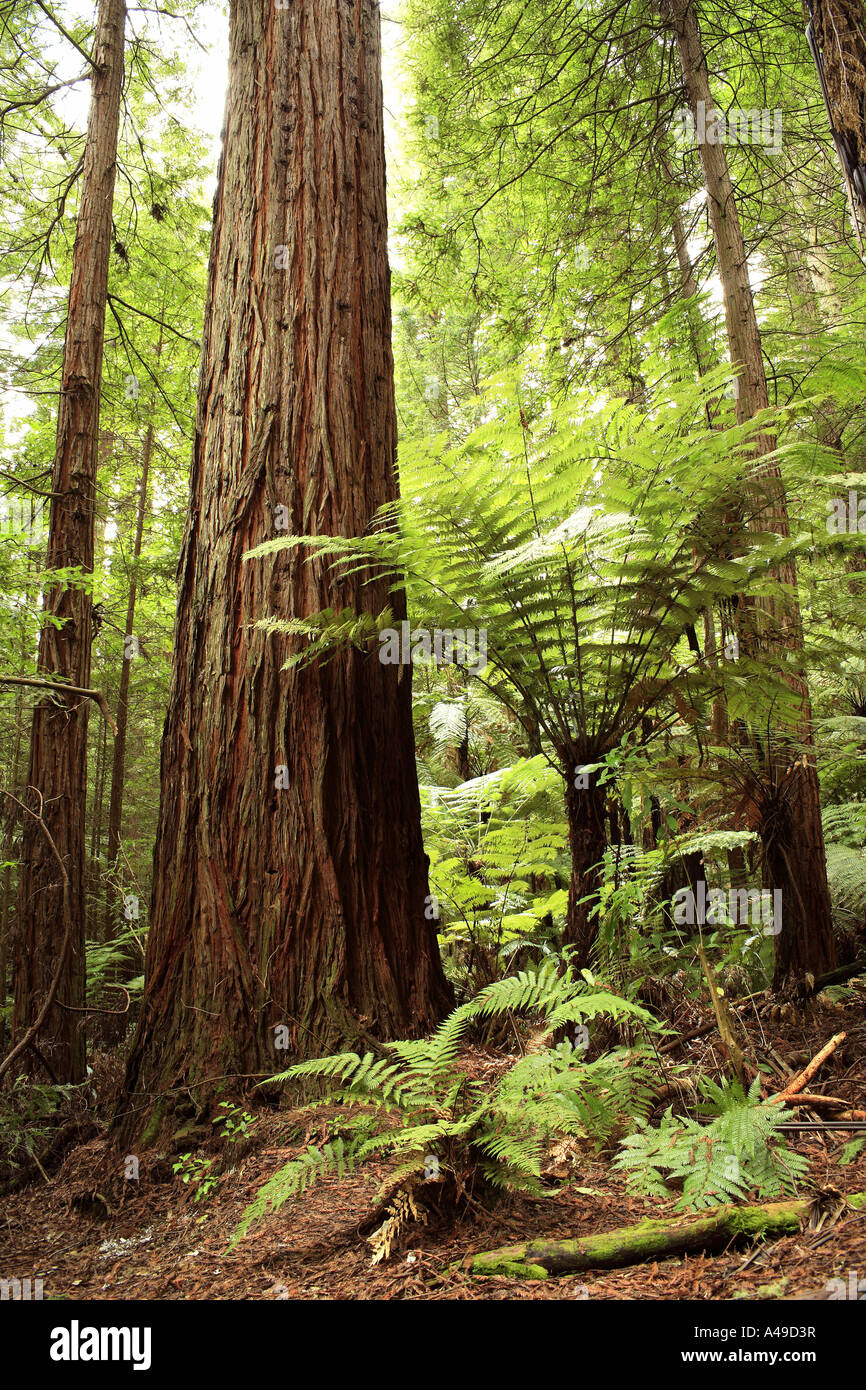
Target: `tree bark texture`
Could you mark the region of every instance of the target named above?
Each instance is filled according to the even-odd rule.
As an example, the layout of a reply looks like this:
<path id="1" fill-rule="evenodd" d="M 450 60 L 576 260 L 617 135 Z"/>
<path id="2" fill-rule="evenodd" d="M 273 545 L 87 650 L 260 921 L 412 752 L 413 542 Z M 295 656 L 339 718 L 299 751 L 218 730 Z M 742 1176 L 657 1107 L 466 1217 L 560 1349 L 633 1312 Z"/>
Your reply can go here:
<path id="1" fill-rule="evenodd" d="M 155 1093 L 194 1082 L 201 1101 L 217 1077 L 278 1070 L 289 1052 L 316 1055 L 348 1041 L 422 1034 L 449 1004 L 428 894 L 411 719 L 410 668 L 387 666 L 354 650 L 299 670 L 282 669 L 298 639 L 257 628 L 259 619 L 304 617 L 330 606 L 377 613 L 389 600 L 402 618 L 405 604 L 381 583 L 335 577 L 324 562 L 291 550 L 244 562 L 245 551 L 281 534 L 360 536 L 397 491 L 378 7 L 370 0 L 298 0 L 281 10 L 271 0 L 244 0 L 231 6 L 229 91 L 214 221 L 188 523 L 181 560 L 173 676 L 163 744 L 161 801 L 143 1010 L 127 1076 L 128 1131 L 143 1108 L 153 1110 L 149 1135 L 161 1124 Z"/>
<path id="2" fill-rule="evenodd" d="M 597 904 L 602 882 L 602 864 L 607 845 L 607 789 L 598 783 L 598 771 L 581 774 L 579 780 L 587 780 L 588 786 L 575 785 L 575 779 L 565 781 L 565 797 L 571 864 L 569 895 L 563 944 L 576 946 L 575 962 L 578 968 L 588 968 L 598 929 Z"/>
<path id="3" fill-rule="evenodd" d="M 29 814 L 23 821 L 13 968 L 13 1040 L 24 1034 L 38 1014 L 56 969 L 68 925 L 71 943 L 55 1000 L 37 1042 L 59 1081 L 79 1082 L 85 1075 L 85 1043 L 82 1022 L 85 986 L 85 829 L 88 701 L 80 696 L 51 696 L 38 702 L 33 715 L 27 792 L 30 808 L 44 818 L 44 828 Z M 121 93 L 123 84 L 125 0 L 100 0 L 93 50 L 94 69 L 66 326 L 47 550 L 47 569 L 77 567 L 86 575 L 93 570 L 95 501 L 104 332 Z M 84 688 L 90 685 L 92 597 L 80 588 L 59 584 L 46 595 L 46 611 L 54 619 L 41 630 L 39 672 Z M 50 834 L 69 877 L 67 894 L 45 828 Z M 37 1065 L 24 1053 L 22 1063 Z"/>

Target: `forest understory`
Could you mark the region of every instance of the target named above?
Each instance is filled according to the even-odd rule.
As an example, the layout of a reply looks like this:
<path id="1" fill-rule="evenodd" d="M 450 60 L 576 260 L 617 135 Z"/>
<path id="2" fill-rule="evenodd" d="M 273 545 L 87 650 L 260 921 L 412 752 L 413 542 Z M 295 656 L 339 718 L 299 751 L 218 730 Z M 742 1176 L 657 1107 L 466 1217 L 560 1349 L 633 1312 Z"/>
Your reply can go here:
<path id="1" fill-rule="evenodd" d="M 218 1137 L 219 1127 L 188 1122 L 166 1148 L 148 1153 L 134 1182 L 123 1178 L 121 1157 L 105 1131 L 121 1083 L 116 1061 L 104 1052 L 96 1057 L 86 1103 L 79 1099 L 41 1131 L 42 1158 L 16 1177 L 5 1172 L 1 1240 L 7 1277 L 43 1277 L 45 1298 L 62 1300 L 269 1299 L 485 1299 L 794 1300 L 862 1296 L 866 1263 L 866 1209 L 844 1206 L 844 1197 L 866 1190 L 866 1153 L 844 1156 L 850 1137 L 837 1131 L 791 1135 L 791 1146 L 809 1162 L 801 1193 L 815 1205 L 793 1233 L 767 1239 L 728 1240 L 718 1249 L 536 1279 L 472 1274 L 469 1256 L 526 1241 L 574 1239 L 676 1214 L 674 1201 L 636 1199 L 610 1169 L 609 1158 L 584 1141 L 554 1144 L 541 1169 L 546 1194 L 540 1198 L 465 1192 L 457 1202 L 420 1192 L 422 1217 L 399 1230 L 387 1258 L 377 1260 L 370 1238 L 386 1216 L 389 1168 L 375 1163 L 356 1175 L 326 1177 L 292 1207 L 284 1207 L 233 1248 L 231 1242 L 245 1209 L 270 1174 L 340 1116 L 332 1106 L 311 1115 L 252 1104 L 249 1133 L 235 1139 Z M 862 1102 L 866 1072 L 866 979 L 860 979 L 837 1001 L 822 994 L 804 1010 L 782 1019 L 753 1005 L 741 1011 L 744 1050 L 783 1082 L 802 1069 L 830 1037 L 845 1031 L 845 1043 L 828 1058 L 808 1091 L 840 1097 L 854 1109 Z M 682 1075 L 722 1075 L 726 1061 L 711 1027 L 704 1038 L 684 1043 L 674 1055 L 688 1066 Z M 475 1046 L 462 1052 L 459 1064 L 484 1081 L 513 1064 L 514 1050 Z M 202 1197 L 173 1167 L 198 1139 L 193 1157 L 207 1164 L 215 1186 Z M 675 1020 L 681 1036 L 711 1021 L 694 1006 Z M 826 1108 L 797 1106 L 798 1119 L 826 1119 Z M 688 1100 L 688 1080 L 680 1082 L 680 1095 Z"/>

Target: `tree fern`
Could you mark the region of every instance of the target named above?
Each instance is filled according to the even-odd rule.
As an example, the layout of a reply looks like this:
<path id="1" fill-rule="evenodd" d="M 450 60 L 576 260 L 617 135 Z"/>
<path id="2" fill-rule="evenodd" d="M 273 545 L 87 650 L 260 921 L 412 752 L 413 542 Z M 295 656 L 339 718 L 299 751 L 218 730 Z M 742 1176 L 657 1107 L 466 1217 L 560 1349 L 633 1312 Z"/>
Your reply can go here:
<path id="1" fill-rule="evenodd" d="M 743 493 L 742 455 L 756 429 L 770 429 L 770 418 L 722 429 L 709 426 L 706 416 L 719 382 L 711 376 L 700 386 L 659 387 L 651 416 L 624 402 L 579 398 L 553 407 L 531 425 L 520 405 L 518 385 L 504 378 L 490 384 L 487 420 L 454 448 L 439 438 L 401 456 L 403 500 L 387 505 L 364 537 L 291 535 L 266 542 L 249 553 L 250 560 L 286 546 L 343 574 L 363 574 L 406 591 L 411 619 L 429 631 L 468 629 L 484 634 L 485 664 L 467 671 L 467 681 L 507 709 L 569 788 L 576 768 L 594 765 L 629 738 L 656 739 L 677 723 L 707 721 L 711 700 L 725 689 L 731 718 L 781 720 L 793 699 L 782 672 L 770 672 L 692 652 L 688 638 L 708 610 L 747 591 L 757 600 L 781 597 L 774 575 L 802 544 L 802 539 L 753 534 L 742 557 L 731 558 L 731 536 L 723 521 L 735 492 Z M 576 867 L 567 910 L 566 938 L 586 942 L 600 854 L 573 825 L 570 846 L 586 845 L 590 860 Z M 306 618 L 291 664 L 319 661 L 331 635 L 337 647 L 360 638 L 350 615 L 328 613 Z M 373 661 L 385 619 L 381 613 L 370 620 L 367 647 Z M 567 803 L 572 820 L 580 815 L 573 796 Z"/>
<path id="2" fill-rule="evenodd" d="M 866 920 L 866 850 L 852 848 L 848 845 L 828 843 L 826 847 L 827 871 L 834 917 L 840 928 L 860 927 Z"/>

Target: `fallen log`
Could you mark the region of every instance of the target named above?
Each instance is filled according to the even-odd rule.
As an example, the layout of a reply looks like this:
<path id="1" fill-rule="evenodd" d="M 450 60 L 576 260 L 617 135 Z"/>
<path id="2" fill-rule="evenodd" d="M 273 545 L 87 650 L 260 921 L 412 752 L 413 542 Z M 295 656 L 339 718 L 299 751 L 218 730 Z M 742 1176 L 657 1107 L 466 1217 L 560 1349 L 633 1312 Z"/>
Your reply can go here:
<path id="1" fill-rule="evenodd" d="M 794 1199 L 749 1206 L 725 1205 L 703 1215 L 660 1219 L 646 1219 L 636 1224 L 573 1240 L 538 1240 L 469 1256 L 464 1265 L 474 1275 L 543 1279 L 553 1275 L 597 1269 L 609 1269 L 686 1254 L 710 1252 L 741 1241 L 790 1234 L 799 1230 L 801 1221 L 809 1215 L 811 1201 Z M 866 1204 L 866 1193 L 858 1193 L 847 1199 L 856 1208 Z"/>
<path id="2" fill-rule="evenodd" d="M 829 986 L 842 983 L 861 973 L 866 973 L 866 956 L 854 962 L 828 972 L 816 978 L 812 991 L 816 993 Z"/>

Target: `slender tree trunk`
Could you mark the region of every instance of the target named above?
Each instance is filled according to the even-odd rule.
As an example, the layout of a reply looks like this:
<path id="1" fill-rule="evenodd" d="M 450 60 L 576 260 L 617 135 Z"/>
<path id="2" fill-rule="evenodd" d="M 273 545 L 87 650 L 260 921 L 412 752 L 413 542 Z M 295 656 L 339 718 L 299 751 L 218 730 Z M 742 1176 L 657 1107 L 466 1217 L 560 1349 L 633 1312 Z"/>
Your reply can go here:
<path id="1" fill-rule="evenodd" d="M 94 937 L 99 933 L 98 906 L 101 885 L 99 867 L 99 858 L 103 829 L 106 778 L 108 758 L 107 751 L 107 725 L 103 720 L 98 737 L 93 799 L 91 810 L 91 835 L 87 886 L 88 920 L 88 935 Z"/>
<path id="2" fill-rule="evenodd" d="M 216 202 L 188 524 L 181 561 L 173 677 L 163 745 L 161 799 L 143 1008 L 127 1076 L 127 1102 L 141 1108 L 143 1095 L 191 1082 L 201 1103 L 224 1076 L 274 1071 L 288 1051 L 316 1054 L 348 1041 L 420 1034 L 434 1025 L 448 1002 L 428 893 L 411 720 L 410 673 L 353 651 L 301 670 L 284 670 L 293 639 L 255 627 L 270 614 L 297 619 L 329 606 L 373 612 L 390 602 L 402 617 L 405 602 L 382 584 L 336 579 L 325 564 L 285 550 L 245 564 L 244 551 L 281 533 L 360 535 L 397 491 L 378 7 L 371 1 L 299 0 L 279 11 L 270 0 L 238 0 L 231 8 L 229 96 Z M 141 1128 L 139 1112 L 118 1119 L 125 1134 Z M 163 1119 L 156 1105 L 144 1138 L 155 1135 Z"/>
<path id="3" fill-rule="evenodd" d="M 111 903 L 115 893 L 113 873 L 117 866 L 121 840 L 127 738 L 129 693 L 132 655 L 125 642 L 121 670 L 113 754 L 109 810 L 106 895 L 106 940 L 111 936 Z M 143 444 L 135 529 L 125 628 L 126 640 L 133 636 L 137 595 L 137 575 L 143 540 L 144 523 L 147 507 L 149 475 L 154 439 L 154 428 L 151 422 L 147 428 Z"/>
<path id="4" fill-rule="evenodd" d="M 4 864 L 2 886 L 0 893 L 0 1001 L 5 1008 L 7 989 L 9 920 L 14 896 L 12 878 L 11 857 L 14 846 L 14 818 L 10 809 L 8 829 L 4 838 Z M 4 1014 L 0 1021 L 0 1049 L 4 1048 L 6 1043 L 6 1023 Z"/>
<path id="5" fill-rule="evenodd" d="M 85 849 L 87 702 L 79 697 L 54 697 L 41 701 L 34 710 L 28 779 L 31 809 L 41 815 L 45 824 L 24 816 L 14 955 L 13 1037 L 21 1035 L 36 1018 L 62 956 L 65 961 L 56 996 L 38 1043 L 60 1082 L 80 1082 L 85 1072 L 85 1043 L 80 1014 L 62 1006 L 83 1007 L 85 986 Z M 93 50 L 94 69 L 64 349 L 46 565 L 49 570 L 73 565 L 90 574 L 93 568 L 95 502 L 104 329 L 123 66 L 125 0 L 100 0 Z M 91 597 L 79 588 L 58 585 L 46 595 L 46 610 L 57 623 L 47 623 L 40 636 L 39 671 L 85 688 L 90 683 Z M 65 900 L 60 872 L 48 833 L 69 877 L 69 891 Z"/>
<path id="6" fill-rule="evenodd" d="M 678 264 L 681 296 L 687 303 L 687 317 L 690 344 L 699 376 L 703 376 L 712 365 L 710 352 L 707 343 L 707 327 L 696 301 L 698 285 L 688 246 L 688 238 L 679 203 L 674 202 L 671 218 L 671 232 Z M 671 189 L 675 189 L 675 181 L 669 161 L 664 153 L 660 153 L 659 158 L 664 179 Z"/>
<path id="7" fill-rule="evenodd" d="M 2 891 L 0 895 L 0 1005 L 5 1005 L 7 989 L 8 951 L 10 933 L 9 926 L 15 895 L 12 873 L 17 819 L 14 806 L 8 802 L 2 809 L 7 815 L 7 826 L 2 849 L 3 868 Z M 19 691 L 14 706 L 14 733 L 9 786 L 14 796 L 21 797 L 20 780 L 24 714 L 24 700 L 23 691 Z M 19 673 L 24 676 L 27 670 L 28 640 L 26 630 L 22 638 Z M 6 1021 L 0 1021 L 0 1049 L 6 1044 Z"/>
<path id="8" fill-rule="evenodd" d="M 105 815 L 105 799 L 108 764 L 108 726 L 104 719 L 97 732 L 97 750 L 92 803 L 90 809 L 91 830 L 90 849 L 87 870 L 87 938 L 99 939 L 103 924 L 100 906 L 103 884 L 100 868 L 101 848 Z M 98 470 L 102 470 L 110 463 L 115 446 L 115 435 L 109 431 L 100 431 Z M 94 536 L 99 535 L 105 521 L 97 502 L 94 517 Z M 91 635 L 93 646 L 99 630 L 94 616 Z M 99 556 L 95 553 L 94 566 L 99 569 Z M 94 656 L 91 650 L 91 665 Z"/>
<path id="9" fill-rule="evenodd" d="M 815 762 L 811 746 L 811 708 L 804 674 L 786 676 L 799 698 L 799 719 L 790 739 L 779 735 L 765 757 L 768 793 L 761 828 L 766 873 L 777 876 L 769 884 L 783 892 L 784 922 L 776 940 L 775 988 L 788 988 L 807 972 L 818 975 L 836 964 Z M 704 139 L 699 147 L 724 304 L 731 363 L 738 372 L 737 417 L 744 423 L 768 406 L 768 392 L 744 242 L 724 144 Z M 789 602 L 746 602 L 746 624 L 740 647 L 749 654 L 782 659 L 802 650 L 802 626 L 798 602 L 794 596 Z M 689 104 L 695 116 L 699 102 L 704 102 L 708 134 L 715 111 L 697 16 L 692 0 L 668 0 Z M 779 465 L 766 457 L 776 445 L 772 437 L 760 436 L 750 480 L 760 487 L 760 500 L 748 522 L 753 529 L 789 535 L 786 498 Z M 777 576 L 796 596 L 796 571 L 792 560 L 779 568 Z"/>

